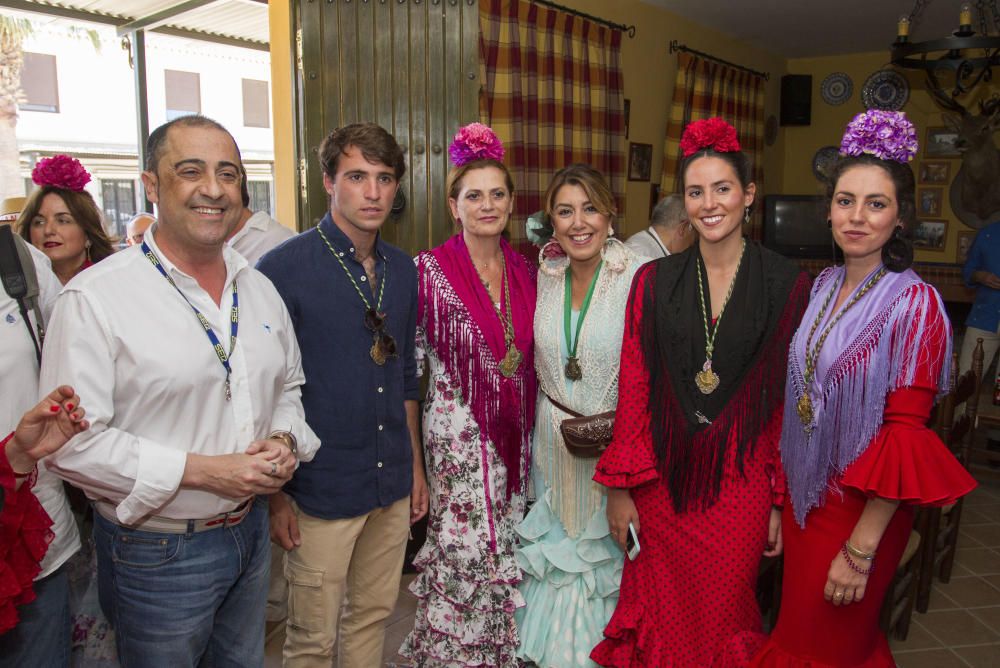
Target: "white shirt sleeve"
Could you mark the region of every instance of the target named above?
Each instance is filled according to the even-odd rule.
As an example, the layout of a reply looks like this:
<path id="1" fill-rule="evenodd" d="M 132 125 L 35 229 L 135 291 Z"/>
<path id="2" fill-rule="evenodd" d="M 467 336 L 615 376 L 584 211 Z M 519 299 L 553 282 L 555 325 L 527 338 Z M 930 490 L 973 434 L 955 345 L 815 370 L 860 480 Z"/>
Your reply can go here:
<path id="1" fill-rule="evenodd" d="M 77 291 L 68 289 L 59 299 L 52 317 L 45 344 L 46 351 L 41 370 L 40 393 L 62 384 L 72 384 L 82 401 L 92 428 L 75 437 L 46 460 L 47 467 L 65 480 L 85 488 L 89 493 L 118 504 L 118 517 L 124 524 L 133 523 L 164 505 L 177 493 L 186 464 L 186 453 L 108 426 L 114 417 L 115 363 L 110 330 L 98 306 Z"/>

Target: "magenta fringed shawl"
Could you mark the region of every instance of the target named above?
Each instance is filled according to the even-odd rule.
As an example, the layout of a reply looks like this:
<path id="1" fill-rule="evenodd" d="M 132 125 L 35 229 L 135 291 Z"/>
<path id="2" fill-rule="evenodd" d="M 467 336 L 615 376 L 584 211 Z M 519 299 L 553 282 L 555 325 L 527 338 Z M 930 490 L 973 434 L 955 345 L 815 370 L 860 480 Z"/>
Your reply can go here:
<path id="1" fill-rule="evenodd" d="M 790 346 L 781 445 L 782 458 L 796 521 L 803 527 L 809 510 L 821 504 L 829 486 L 864 452 L 881 427 L 886 398 L 891 391 L 912 385 L 917 368 L 922 364 L 939 369 L 938 392 L 947 392 L 951 355 L 951 337 L 941 345 L 924 345 L 928 331 L 950 331 L 950 327 L 931 328 L 927 319 L 945 313 L 938 294 L 911 270 L 898 273 L 890 272 L 837 322 L 822 348 L 810 392 L 814 413 L 813 431 L 806 433 L 795 407 L 805 390 L 803 378 L 806 338 L 828 294 L 843 283 L 844 267 L 826 269 L 815 281 L 809 305 Z M 813 337 L 813 345 L 832 315 L 828 312 Z M 922 360 L 930 351 L 941 351 L 942 359 Z"/>
<path id="2" fill-rule="evenodd" d="M 463 403 L 468 406 L 481 431 L 482 442 L 492 442 L 507 469 L 506 495 L 521 491 L 527 478 L 530 454 L 530 434 L 533 426 L 537 382 L 534 369 L 533 318 L 536 298 L 535 269 L 504 240 L 500 241 L 506 264 L 516 345 L 524 357 L 513 378 L 506 378 L 499 372 L 499 363 L 505 356 L 504 331 L 494 306 L 475 269 L 461 234 L 457 234 L 437 248 L 420 254 L 417 262 L 419 281 L 418 322 L 425 330 L 427 343 L 441 361 L 450 377 L 457 380 L 461 389 Z M 506 301 L 502 298 L 501 308 L 506 310 Z"/>

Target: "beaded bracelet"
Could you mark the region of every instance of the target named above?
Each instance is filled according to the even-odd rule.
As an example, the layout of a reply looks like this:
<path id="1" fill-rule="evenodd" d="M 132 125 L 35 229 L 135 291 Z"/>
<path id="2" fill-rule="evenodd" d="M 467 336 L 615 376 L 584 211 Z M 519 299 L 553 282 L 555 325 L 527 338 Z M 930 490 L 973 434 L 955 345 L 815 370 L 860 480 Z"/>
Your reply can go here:
<path id="1" fill-rule="evenodd" d="M 846 541 L 841 548 L 841 552 L 850 568 L 857 573 L 866 576 L 871 574 L 874 569 L 874 555 L 867 571 L 855 564 L 848 549 Z"/>

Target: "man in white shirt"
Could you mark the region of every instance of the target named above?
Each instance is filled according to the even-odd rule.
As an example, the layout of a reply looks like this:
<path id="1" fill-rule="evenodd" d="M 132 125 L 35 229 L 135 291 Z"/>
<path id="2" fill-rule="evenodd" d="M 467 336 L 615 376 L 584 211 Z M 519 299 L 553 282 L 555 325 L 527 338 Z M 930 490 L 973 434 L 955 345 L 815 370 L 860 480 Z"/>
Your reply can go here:
<path id="1" fill-rule="evenodd" d="M 280 224 L 263 211 L 254 212 L 249 208 L 250 198 L 246 178 L 244 175 L 241 192 L 243 207 L 238 223 L 228 240 L 229 245 L 246 258 L 247 262 L 252 266 L 256 266 L 258 260 L 269 251 L 284 241 L 294 236 L 294 232 Z"/>
<path id="2" fill-rule="evenodd" d="M 696 239 L 688 220 L 682 196 L 677 194 L 672 194 L 658 201 L 653 210 L 650 225 L 647 229 L 633 235 L 625 242 L 627 246 L 641 256 L 656 259 L 681 252 L 689 247 Z"/>
<path id="3" fill-rule="evenodd" d="M 32 490 L 53 522 L 53 537 L 34 582 L 35 600 L 17 609 L 21 619 L 15 628 L 0 636 L 0 664 L 3 668 L 29 666 L 69 666 L 71 637 L 68 581 L 65 564 L 80 548 L 79 533 L 60 480 L 48 470 L 43 462 L 39 462 L 37 480 Z M 27 324 L 16 302 L 0 286 L 0 368 L 2 372 L 4 390 L 0 395 L 0 439 L 14 430 L 23 413 L 34 405 L 39 394 L 37 356 L 29 325 L 38 339 L 39 332 L 34 314 L 29 312 Z M 31 254 L 39 286 L 39 305 L 43 320 L 48 321 L 61 287 L 53 272 L 48 258 L 32 246 L 24 244 Z M 43 388 L 42 394 L 48 394 L 59 382 Z"/>
<path id="4" fill-rule="evenodd" d="M 185 116 L 163 125 L 150 135 L 143 181 L 148 199 L 158 205 L 159 218 L 140 245 L 117 253 L 67 285 L 53 314 L 42 369 L 42 382 L 49 387 L 57 377 L 86 397 L 91 428 L 49 459 L 52 471 L 82 488 L 95 503 L 95 537 L 102 608 L 115 628 L 121 664 L 148 666 L 260 666 L 263 662 L 264 611 L 268 573 L 267 495 L 279 489 L 296 468 L 295 445 L 302 460 L 310 460 L 320 444 L 304 420 L 299 393 L 303 380 L 299 351 L 287 311 L 271 283 L 224 243 L 239 219 L 242 166 L 234 139 L 221 125 L 201 116 Z"/>

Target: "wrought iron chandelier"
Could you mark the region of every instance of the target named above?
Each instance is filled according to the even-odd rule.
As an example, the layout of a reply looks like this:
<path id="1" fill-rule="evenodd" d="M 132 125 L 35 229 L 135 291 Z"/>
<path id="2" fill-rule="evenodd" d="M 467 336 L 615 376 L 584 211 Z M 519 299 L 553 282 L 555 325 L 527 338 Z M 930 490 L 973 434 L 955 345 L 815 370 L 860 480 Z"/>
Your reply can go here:
<path id="1" fill-rule="evenodd" d="M 974 16 L 971 2 L 963 2 L 959 8 L 958 29 L 948 36 L 918 42 L 910 41 L 911 30 L 915 28 L 930 0 L 916 0 L 913 10 L 900 18 L 897 27 L 897 38 L 891 48 L 891 63 L 897 67 L 924 71 L 930 87 L 937 93 L 954 99 L 964 95 L 980 84 L 992 80 L 992 67 L 1000 65 L 1000 11 L 997 0 L 976 0 Z"/>

